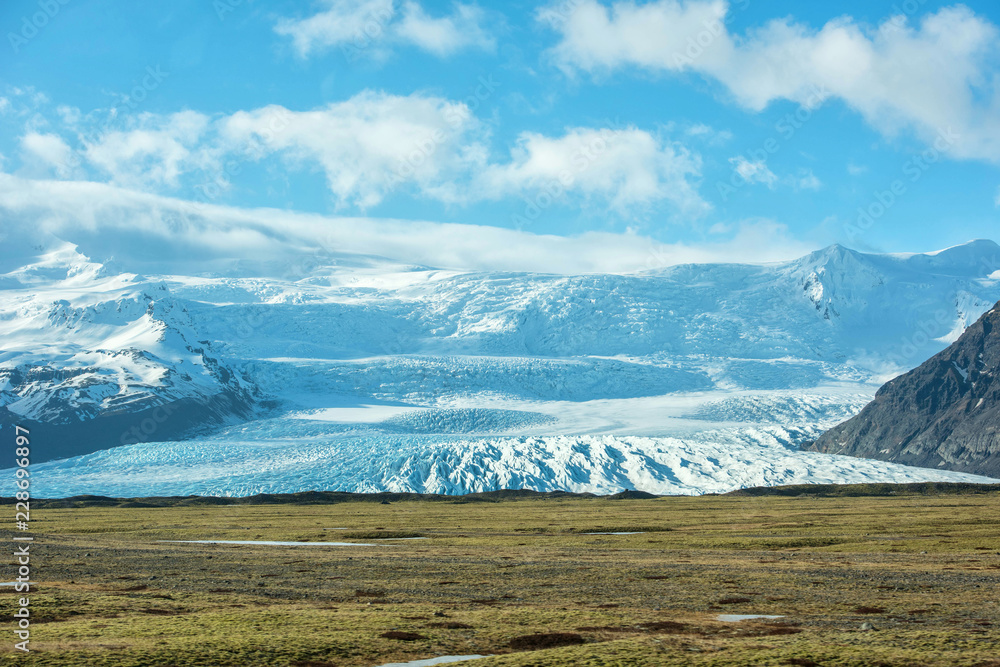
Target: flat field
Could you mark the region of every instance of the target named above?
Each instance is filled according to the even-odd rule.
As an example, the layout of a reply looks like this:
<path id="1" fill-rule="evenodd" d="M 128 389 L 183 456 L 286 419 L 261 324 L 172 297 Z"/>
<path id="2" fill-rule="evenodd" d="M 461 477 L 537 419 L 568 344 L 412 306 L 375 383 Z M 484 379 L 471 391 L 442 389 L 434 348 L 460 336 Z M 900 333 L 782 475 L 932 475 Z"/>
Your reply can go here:
<path id="1" fill-rule="evenodd" d="M 31 654 L 14 651 L 12 615 L 19 594 L 0 586 L 7 622 L 0 663 L 22 665 L 143 667 L 213 665 L 371 666 L 448 655 L 490 655 L 466 664 L 477 667 L 675 665 L 1000 665 L 1000 493 L 914 493 L 902 488 L 888 495 L 711 496 L 640 499 L 549 497 L 339 502 L 331 504 L 215 504 L 209 499 L 140 502 L 50 503 L 32 513 Z M 179 543 L 174 540 L 235 540 L 354 543 L 350 546 L 297 546 Z M 781 618 L 723 622 L 724 614 L 774 615 Z"/>

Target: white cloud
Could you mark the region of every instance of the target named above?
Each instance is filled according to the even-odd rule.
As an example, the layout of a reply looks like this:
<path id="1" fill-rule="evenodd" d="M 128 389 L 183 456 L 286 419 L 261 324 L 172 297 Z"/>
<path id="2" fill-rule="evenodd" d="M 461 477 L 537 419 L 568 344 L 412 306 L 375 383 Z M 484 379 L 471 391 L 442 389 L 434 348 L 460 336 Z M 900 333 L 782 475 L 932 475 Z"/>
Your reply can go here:
<path id="1" fill-rule="evenodd" d="M 727 130 L 717 130 L 703 123 L 698 123 L 689 126 L 685 130 L 685 134 L 689 136 L 705 140 L 709 145 L 716 146 L 724 145 L 733 139 L 733 133 Z"/>
<path id="2" fill-rule="evenodd" d="M 804 170 L 797 176 L 791 177 L 792 184 L 795 189 L 802 190 L 818 190 L 822 188 L 822 183 L 816 175 L 810 170 Z"/>
<path id="3" fill-rule="evenodd" d="M 142 184 L 176 186 L 180 175 L 199 159 L 195 153 L 196 147 L 209 125 L 209 117 L 192 111 L 185 111 L 165 116 L 143 114 L 138 117 L 137 128 L 120 131 L 109 131 L 89 140 L 84 140 L 84 153 L 89 162 L 108 174 L 114 183 L 132 185 Z"/>
<path id="4" fill-rule="evenodd" d="M 557 62 L 567 70 L 578 69 L 591 72 L 611 69 L 628 64 L 679 71 L 686 68 L 683 53 L 689 39 L 695 37 L 709 25 L 719 25 L 724 32 L 723 20 L 729 5 L 722 0 L 686 2 L 667 0 L 640 5 L 630 2 L 618 2 L 609 10 L 595 0 L 580 0 L 571 10 L 564 14 L 555 6 L 539 10 L 538 18 L 560 32 L 563 40 L 552 50 Z M 729 59 L 729 40 L 712 38 L 701 54 L 702 60 L 720 67 Z"/>
<path id="5" fill-rule="evenodd" d="M 742 106 L 758 112 L 775 100 L 783 99 L 812 106 L 831 96 L 839 98 L 862 115 L 868 123 L 890 137 L 906 127 L 951 157 L 1000 161 L 1000 78 L 996 65 L 1000 44 L 1000 29 L 960 4 L 928 15 L 915 27 L 904 17 L 892 17 L 877 29 L 865 27 L 846 17 L 832 20 L 819 30 L 782 18 L 744 35 L 731 35 L 723 19 L 729 6 L 720 0 L 659 0 L 643 5 L 618 1 L 609 9 L 595 0 L 581 0 L 574 11 L 552 24 L 562 37 L 552 53 L 562 68 L 598 74 L 627 66 L 670 72 L 695 71 L 720 82 Z"/>
<path id="6" fill-rule="evenodd" d="M 356 42 L 355 46 L 364 45 L 383 36 L 388 25 L 395 15 L 393 0 L 326 0 L 327 9 L 305 19 L 280 19 L 275 27 L 275 33 L 292 38 L 293 46 L 301 57 L 306 57 L 317 51 L 321 51 L 334 46 Z"/>
<path id="7" fill-rule="evenodd" d="M 129 272 L 153 273 L 227 271 L 256 262 L 263 270 L 308 252 L 334 261 L 345 254 L 377 256 L 409 264 L 473 271 L 484 270 L 531 271 L 550 273 L 628 273 L 693 262 L 764 262 L 798 258 L 813 249 L 790 238 L 783 226 L 767 220 L 746 221 L 733 226 L 732 236 L 707 244 L 662 243 L 636 234 L 587 233 L 569 238 L 486 226 L 404 221 L 385 219 L 332 217 L 270 209 L 248 209 L 194 203 L 98 183 L 74 181 L 37 181 L 0 173 L 0 238 L 15 251 L 17 238 L 29 246 L 39 242 L 53 242 L 53 236 L 77 244 L 81 252 L 99 261 L 114 254 Z"/>
<path id="8" fill-rule="evenodd" d="M 797 175 L 789 175 L 779 178 L 767 165 L 765 160 L 750 161 L 742 155 L 728 159 L 735 173 L 745 184 L 762 184 L 773 190 L 779 184 L 792 187 L 797 190 L 820 190 L 823 184 L 816 175 L 809 169 L 801 169 Z"/>
<path id="9" fill-rule="evenodd" d="M 624 210 L 637 205 L 646 205 L 666 200 L 685 213 L 701 213 L 709 206 L 699 197 L 689 179 L 700 176 L 700 160 L 681 147 L 664 142 L 645 131 L 634 128 L 615 130 L 608 129 L 574 128 L 561 137 L 553 138 L 534 133 L 523 133 L 507 164 L 493 164 L 485 170 L 481 178 L 482 187 L 477 189 L 495 198 L 528 190 L 542 190 L 557 198 L 564 192 L 576 192 L 587 197 L 600 197 L 610 202 L 612 207 Z"/>
<path id="10" fill-rule="evenodd" d="M 274 28 L 276 33 L 290 38 L 297 53 L 303 58 L 333 47 L 342 47 L 351 58 L 367 50 L 376 55 L 392 44 L 410 44 L 440 57 L 445 57 L 468 48 L 488 50 L 495 48 L 495 41 L 484 27 L 485 13 L 474 5 L 456 3 L 451 14 L 435 17 L 429 16 L 419 3 L 409 0 L 404 3 L 401 14 L 397 11 L 393 0 L 326 0 L 326 9 L 304 19 L 280 19 Z"/>
<path id="11" fill-rule="evenodd" d="M 857 165 L 853 163 L 849 163 L 847 166 L 847 172 L 852 176 L 858 176 L 867 173 L 869 167 L 861 165 Z"/>
<path id="12" fill-rule="evenodd" d="M 366 91 L 346 101 L 312 111 L 298 112 L 275 106 L 235 114 L 220 121 L 220 134 L 224 143 L 235 149 L 241 145 L 254 144 L 264 151 L 282 153 L 292 164 L 314 162 L 325 172 L 329 188 L 341 204 L 352 204 L 363 208 L 375 205 L 397 187 L 414 185 L 423 193 L 445 199 L 454 197 L 452 181 L 466 176 L 475 165 L 485 160 L 485 131 L 465 104 L 418 94 L 404 97 Z"/>
<path id="13" fill-rule="evenodd" d="M 78 160 L 72 149 L 59 135 L 48 133 L 41 133 L 30 131 L 23 136 L 20 141 L 20 146 L 28 164 L 32 163 L 52 169 L 58 176 L 63 177 L 69 175 L 78 164 Z"/>
<path id="14" fill-rule="evenodd" d="M 369 209 L 394 194 L 459 205 L 510 198 L 548 196 L 559 204 L 611 209 L 624 216 L 659 205 L 693 216 L 710 208 L 697 193 L 701 164 L 699 156 L 677 143 L 634 127 L 621 129 L 571 128 L 556 136 L 523 132 L 507 155 L 497 154 L 488 124 L 480 121 L 466 103 L 420 93 L 402 96 L 367 90 L 349 99 L 312 110 L 296 111 L 277 105 L 212 117 L 188 110 L 170 115 L 144 114 L 128 119 L 124 129 L 91 128 L 93 114 L 82 116 L 71 126 L 63 119 L 63 135 L 74 136 L 86 161 L 77 177 L 85 175 L 141 190 L 160 191 L 193 187 L 212 200 L 231 185 L 239 171 L 228 165 L 267 160 L 268 169 L 281 165 L 287 171 L 317 171 L 323 174 L 336 206 Z M 44 164 L 57 164 L 64 154 L 73 154 L 59 135 L 28 134 L 25 147 L 46 158 Z M 50 171 L 37 171 L 34 175 L 47 177 Z"/>
<path id="15" fill-rule="evenodd" d="M 13 112 L 22 116 L 35 111 L 39 108 L 49 103 L 48 95 L 38 91 L 34 86 L 8 86 L 4 88 L 4 96 L 0 98 L 0 113 L 6 113 Z"/>
<path id="16" fill-rule="evenodd" d="M 765 185 L 772 189 L 778 181 L 778 177 L 768 168 L 764 160 L 754 161 L 749 161 L 743 156 L 737 156 L 729 159 L 735 172 L 747 183 L 760 183 Z"/>
<path id="17" fill-rule="evenodd" d="M 647 131 L 631 128 L 620 130 L 573 128 L 558 138 L 524 132 L 506 162 L 490 160 L 488 128 L 478 121 L 464 103 L 418 94 L 402 97 L 367 91 L 341 103 L 310 112 L 294 112 L 277 106 L 249 112 L 240 112 L 220 121 L 220 135 L 230 147 L 268 135 L 257 143 L 270 152 L 279 152 L 292 164 L 317 163 L 325 172 L 330 190 L 340 203 L 366 208 L 376 205 L 394 190 L 411 187 L 423 196 L 448 203 L 464 204 L 542 191 L 572 194 L 622 210 L 664 201 L 687 213 L 696 213 L 708 208 L 696 193 L 692 180 L 699 176 L 700 161 L 683 148 L 657 139 Z"/>
<path id="18" fill-rule="evenodd" d="M 434 18 L 427 15 L 418 3 L 410 1 L 404 4 L 402 19 L 395 28 L 395 34 L 400 38 L 440 57 L 444 57 L 467 48 L 475 48 L 490 50 L 495 49 L 495 41 L 482 26 L 485 17 L 483 11 L 477 7 L 470 5 L 457 4 L 452 15 L 439 18 Z"/>
<path id="19" fill-rule="evenodd" d="M 56 108 L 56 111 L 63 123 L 69 126 L 76 126 L 82 119 L 80 111 L 78 108 L 65 105 L 61 105 Z"/>

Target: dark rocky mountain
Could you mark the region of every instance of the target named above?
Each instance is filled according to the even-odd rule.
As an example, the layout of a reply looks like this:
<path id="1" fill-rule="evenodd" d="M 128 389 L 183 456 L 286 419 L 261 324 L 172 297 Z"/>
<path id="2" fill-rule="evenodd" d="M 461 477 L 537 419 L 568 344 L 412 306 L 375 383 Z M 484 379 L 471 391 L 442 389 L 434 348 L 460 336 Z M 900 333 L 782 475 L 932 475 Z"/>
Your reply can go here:
<path id="1" fill-rule="evenodd" d="M 804 446 L 808 450 L 878 459 L 911 465 L 952 470 L 1000 478 L 1000 303 L 967 329 L 955 343 L 917 368 L 889 382 L 880 389 L 873 400 L 860 414 L 828 431 L 817 440 Z"/>

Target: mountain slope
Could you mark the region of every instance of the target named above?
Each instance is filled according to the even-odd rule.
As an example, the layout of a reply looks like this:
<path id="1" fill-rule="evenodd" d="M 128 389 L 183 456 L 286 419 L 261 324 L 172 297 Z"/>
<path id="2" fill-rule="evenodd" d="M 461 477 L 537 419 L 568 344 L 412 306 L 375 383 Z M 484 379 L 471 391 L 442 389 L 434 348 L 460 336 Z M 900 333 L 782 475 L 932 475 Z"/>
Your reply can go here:
<path id="1" fill-rule="evenodd" d="M 989 476 L 1000 476 L 1000 303 L 967 329 L 956 342 L 912 371 L 893 380 L 880 389 L 873 400 L 860 414 L 825 433 L 806 448 L 813 451 L 872 458 L 925 467 L 934 467 Z"/>
<path id="2" fill-rule="evenodd" d="M 205 431 L 209 427 L 249 419 L 263 396 L 237 371 L 220 362 L 208 341 L 200 341 L 186 304 L 173 298 L 166 284 L 130 274 L 119 274 L 78 254 L 71 245 L 41 255 L 35 263 L 5 275 L 8 288 L 0 291 L 0 424 L 17 424 L 30 429 L 37 439 L 36 461 L 74 455 L 154 439 L 177 439 Z"/>

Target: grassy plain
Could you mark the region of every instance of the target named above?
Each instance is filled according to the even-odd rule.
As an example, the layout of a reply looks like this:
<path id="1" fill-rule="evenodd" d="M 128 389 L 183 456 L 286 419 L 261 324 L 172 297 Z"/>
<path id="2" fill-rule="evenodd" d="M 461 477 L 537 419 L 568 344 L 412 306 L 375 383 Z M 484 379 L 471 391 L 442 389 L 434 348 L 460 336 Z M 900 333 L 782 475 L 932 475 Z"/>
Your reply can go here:
<path id="1" fill-rule="evenodd" d="M 31 654 L 15 653 L 12 629 L 0 649 L 0 663 L 45 666 L 182 667 L 208 665 L 370 666 L 434 656 L 480 654 L 493 656 L 467 663 L 476 667 L 676 665 L 1000 665 L 1000 491 L 981 494 L 895 494 L 872 497 L 772 496 L 716 496 L 645 499 L 535 498 L 482 502 L 464 500 L 298 504 L 217 505 L 191 499 L 153 508 L 135 502 L 32 510 L 32 565 L 37 585 L 31 595 Z M 175 543 L 164 540 L 213 540 L 345 541 L 376 546 L 278 546 Z M 767 614 L 783 618 L 723 623 L 719 614 Z M 0 591 L 9 620 L 19 594 L 4 586 Z"/>

